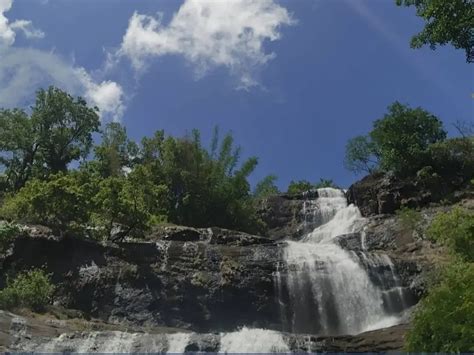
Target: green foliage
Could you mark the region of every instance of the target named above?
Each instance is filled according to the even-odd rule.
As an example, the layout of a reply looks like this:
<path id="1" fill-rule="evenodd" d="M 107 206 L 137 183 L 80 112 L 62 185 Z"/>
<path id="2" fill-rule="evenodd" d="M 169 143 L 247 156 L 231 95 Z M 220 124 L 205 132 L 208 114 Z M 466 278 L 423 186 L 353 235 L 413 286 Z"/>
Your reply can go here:
<path id="1" fill-rule="evenodd" d="M 420 212 L 417 211 L 413 209 L 411 209 L 407 207 L 403 207 L 396 211 L 396 214 L 400 221 L 401 227 L 406 231 L 411 231 L 415 230 L 416 227 L 421 218 Z"/>
<path id="2" fill-rule="evenodd" d="M 436 172 L 443 176 L 451 178 L 455 177 L 459 178 L 461 183 L 468 181 L 474 176 L 474 137 L 460 137 L 438 142 L 429 146 L 428 151 L 431 165 Z"/>
<path id="3" fill-rule="evenodd" d="M 440 283 L 429 291 L 428 295 L 421 303 L 415 314 L 411 329 L 407 337 L 406 350 L 413 352 L 468 352 L 474 350 L 474 263 L 460 262 L 455 262 L 448 267 L 443 274 Z"/>
<path id="4" fill-rule="evenodd" d="M 14 239 L 20 232 L 20 228 L 15 224 L 10 223 L 2 221 L 0 223 L 0 254 L 5 252 L 5 250 L 9 247 L 11 243 Z"/>
<path id="5" fill-rule="evenodd" d="M 157 186 L 153 184 L 148 180 L 142 178 L 141 172 L 133 172 L 133 176 L 128 178 L 124 177 L 110 177 L 101 181 L 99 185 L 99 192 L 93 197 L 94 207 L 92 215 L 93 225 L 99 227 L 99 235 L 107 237 L 111 235 L 112 230 L 117 224 L 125 228 L 124 235 L 137 237 L 142 237 L 144 232 L 156 221 L 166 221 L 166 217 L 159 215 L 154 215 L 153 212 L 157 213 L 161 212 L 160 208 L 164 210 L 164 206 L 160 206 L 160 202 L 165 200 L 167 191 L 166 186 L 161 185 Z"/>
<path id="6" fill-rule="evenodd" d="M 334 182 L 332 179 L 328 179 L 320 178 L 320 181 L 314 184 L 313 187 L 313 188 L 317 189 L 322 188 L 338 188 L 338 187 Z"/>
<path id="7" fill-rule="evenodd" d="M 133 161 L 138 155 L 138 145 L 134 142 L 128 139 L 125 127 L 116 122 L 112 122 L 107 124 L 102 134 L 102 140 L 101 144 L 95 147 L 94 150 L 97 168 L 101 176 L 106 177 L 124 175 L 126 169 L 131 169 L 133 166 Z"/>
<path id="8" fill-rule="evenodd" d="M 0 291 L 0 308 L 9 309 L 20 307 L 28 307 L 35 311 L 41 311 L 50 301 L 54 291 L 54 286 L 51 284 L 50 277 L 41 270 L 32 270 L 19 274 L 12 282 L 8 282 L 7 287 Z"/>
<path id="9" fill-rule="evenodd" d="M 375 121 L 370 136 L 376 150 L 380 156 L 380 165 L 383 170 L 392 170 L 399 174 L 409 174 L 415 172 L 424 165 L 429 160 L 427 150 L 429 145 L 442 140 L 446 137 L 446 132 L 443 130 L 441 121 L 433 115 L 420 108 L 412 109 L 397 102 L 388 107 L 389 112 L 381 119 Z"/>
<path id="10" fill-rule="evenodd" d="M 466 60 L 469 62 L 474 62 L 474 42 L 473 38 L 474 34 L 474 7 L 471 0 L 396 0 L 397 5 L 415 6 L 417 11 L 417 15 L 425 20 L 425 28 L 411 39 L 411 46 L 418 49 L 424 45 L 429 45 L 431 49 L 435 49 L 437 45 L 444 45 L 448 43 L 452 44 L 457 49 L 463 49 L 466 53 Z"/>
<path id="11" fill-rule="evenodd" d="M 427 231 L 428 235 L 435 240 L 447 245 L 452 251 L 467 261 L 474 262 L 474 212 L 457 207 L 446 213 L 439 213 L 432 222 Z"/>
<path id="12" fill-rule="evenodd" d="M 345 166 L 350 170 L 357 173 L 363 171 L 372 172 L 379 168 L 384 171 L 392 171 L 398 175 L 405 176 L 413 174 L 423 167 L 431 164 L 431 157 L 429 149 L 432 145 L 445 139 L 446 133 L 443 129 L 441 121 L 433 115 L 420 108 L 414 109 L 396 102 L 388 107 L 388 113 L 381 119 L 375 121 L 372 130 L 368 136 L 358 136 L 349 141 L 346 148 Z"/>
<path id="13" fill-rule="evenodd" d="M 320 178 L 320 180 L 314 184 L 306 180 L 291 181 L 288 187 L 287 192 L 289 194 L 299 194 L 313 189 L 326 188 L 338 188 L 332 179 L 328 179 Z"/>
<path id="14" fill-rule="evenodd" d="M 357 174 L 363 172 L 371 173 L 375 171 L 378 165 L 378 159 L 374 145 L 370 138 L 366 136 L 356 136 L 348 141 L 346 147 L 346 151 L 345 156 L 344 165 L 348 170 L 353 172 Z"/>
<path id="15" fill-rule="evenodd" d="M 42 178 L 48 175 L 66 171 L 69 163 L 78 159 L 87 157 L 92 145 L 92 133 L 97 131 L 100 123 L 96 109 L 89 108 L 82 98 L 74 98 L 68 94 L 52 86 L 47 90 L 39 90 L 30 117 L 23 111 L 18 109 L 10 110 L 0 110 L 0 151 L 1 155 L 0 164 L 4 166 L 8 189 L 18 191 L 31 177 Z"/>
<path id="16" fill-rule="evenodd" d="M 305 192 L 310 190 L 313 189 L 313 184 L 306 180 L 292 181 L 294 180 L 292 180 L 289 185 L 287 191 L 288 194 L 297 194 Z"/>
<path id="17" fill-rule="evenodd" d="M 269 196 L 278 194 L 279 190 L 275 183 L 277 179 L 276 175 L 268 175 L 261 181 L 257 184 L 255 188 L 254 193 L 255 198 L 259 199 L 260 198 L 264 198 Z"/>
<path id="18" fill-rule="evenodd" d="M 31 180 L 17 193 L 7 198 L 0 212 L 1 215 L 11 220 L 15 220 L 29 223 L 42 224 L 63 231 L 75 230 L 79 228 L 88 221 L 88 215 L 91 208 L 91 195 L 96 187 L 94 181 L 78 173 L 61 174 L 61 173 L 56 175 L 52 175 L 49 180 L 41 180 L 35 179 Z"/>

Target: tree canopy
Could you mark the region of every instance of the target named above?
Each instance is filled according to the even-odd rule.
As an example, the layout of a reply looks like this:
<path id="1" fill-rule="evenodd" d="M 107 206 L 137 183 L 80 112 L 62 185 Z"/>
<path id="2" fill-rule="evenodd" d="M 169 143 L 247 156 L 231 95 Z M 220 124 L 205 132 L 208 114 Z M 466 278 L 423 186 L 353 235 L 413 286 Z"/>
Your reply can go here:
<path id="1" fill-rule="evenodd" d="M 451 44 L 457 49 L 463 49 L 466 54 L 466 62 L 474 62 L 474 8 L 472 0 L 396 0 L 397 5 L 412 6 L 416 7 L 417 15 L 425 20 L 425 26 L 422 31 L 413 37 L 410 44 L 414 48 L 419 48 L 425 45 L 429 45 L 431 49 L 435 49 L 437 45 Z"/>
<path id="2" fill-rule="evenodd" d="M 378 169 L 385 171 L 392 171 L 399 175 L 410 175 L 426 165 L 430 165 L 430 158 L 429 147 L 436 143 L 444 140 L 447 134 L 443 127 L 442 122 L 435 116 L 420 108 L 411 108 L 396 101 L 388 107 L 388 111 L 383 118 L 374 121 L 373 128 L 367 136 L 358 136 L 350 140 L 346 146 L 345 167 L 356 173 L 363 171 L 372 172 Z"/>

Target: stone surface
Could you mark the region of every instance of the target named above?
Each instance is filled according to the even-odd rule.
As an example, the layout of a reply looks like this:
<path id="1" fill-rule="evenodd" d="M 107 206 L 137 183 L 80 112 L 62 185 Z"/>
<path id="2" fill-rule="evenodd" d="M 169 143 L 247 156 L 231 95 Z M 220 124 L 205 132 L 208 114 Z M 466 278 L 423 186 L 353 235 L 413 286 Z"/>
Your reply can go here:
<path id="1" fill-rule="evenodd" d="M 262 200 L 258 212 L 259 216 L 268 227 L 267 236 L 275 240 L 287 238 L 294 239 L 299 239 L 306 233 L 310 232 L 316 227 L 317 221 L 308 220 L 307 215 L 304 209 L 304 205 L 305 201 L 313 200 L 317 198 L 317 190 L 311 190 L 305 193 L 292 195 L 286 194 L 282 194 L 271 196 Z"/>
<path id="2" fill-rule="evenodd" d="M 358 206 L 363 216 L 370 216 L 380 214 L 392 214 L 401 207 L 418 208 L 425 207 L 432 203 L 436 203 L 442 200 L 447 200 L 451 203 L 457 202 L 464 198 L 474 198 L 474 193 L 471 187 L 463 181 L 441 179 L 428 183 L 426 180 L 419 177 L 414 177 L 403 179 L 398 178 L 390 174 L 378 173 L 367 176 L 350 186 L 347 193 L 348 203 L 353 203 Z"/>
<path id="3" fill-rule="evenodd" d="M 0 351 L 33 352 L 86 352 L 90 351 L 111 352 L 163 352 L 169 350 L 170 342 L 170 335 L 175 334 L 180 330 L 171 328 L 135 327 L 131 329 L 121 325 L 114 325 L 103 323 L 97 320 L 85 320 L 73 318 L 59 319 L 50 314 L 39 316 L 31 314 L 24 314 L 18 315 L 13 313 L 0 311 Z M 319 337 L 311 335 L 282 333 L 282 337 L 290 350 L 294 352 L 374 352 L 397 351 L 403 349 L 403 340 L 409 326 L 404 324 L 393 327 L 364 333 L 354 336 Z M 220 341 L 221 335 L 217 333 L 189 333 L 184 351 L 197 351 L 218 352 L 220 348 Z"/>

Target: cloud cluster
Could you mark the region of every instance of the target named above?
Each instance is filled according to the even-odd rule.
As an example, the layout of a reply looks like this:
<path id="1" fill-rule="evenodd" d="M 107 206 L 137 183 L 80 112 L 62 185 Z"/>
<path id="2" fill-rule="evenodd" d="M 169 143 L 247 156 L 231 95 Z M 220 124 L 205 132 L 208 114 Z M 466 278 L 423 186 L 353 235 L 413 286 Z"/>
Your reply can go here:
<path id="1" fill-rule="evenodd" d="M 182 55 L 193 65 L 198 76 L 202 76 L 210 68 L 222 66 L 228 68 L 233 75 L 237 76 L 242 87 L 249 87 L 256 84 L 254 77 L 255 71 L 274 57 L 274 53 L 265 53 L 264 46 L 265 41 L 273 41 L 280 38 L 280 28 L 284 25 L 290 25 L 295 22 L 286 9 L 271 0 L 229 0 L 225 1 L 207 0 L 186 0 L 175 14 L 168 25 L 164 25 L 160 16 L 156 17 L 135 13 L 130 20 L 118 54 L 129 58 L 134 68 L 139 72 L 143 71 L 151 58 L 167 55 Z"/>
<path id="2" fill-rule="evenodd" d="M 10 23 L 8 19 L 4 14 L 11 9 L 12 4 L 13 0 L 0 0 L 0 47 L 5 47 L 13 45 L 16 35 L 16 31 L 22 31 L 27 38 L 43 38 L 44 34 L 41 30 L 35 29 L 30 21 L 24 20 L 17 20 Z"/>
<path id="3" fill-rule="evenodd" d="M 15 41 L 15 31 L 21 30 L 27 38 L 43 38 L 45 33 L 33 27 L 31 21 L 23 20 L 9 21 L 5 14 L 12 7 L 12 0 L 0 0 L 0 107 L 7 107 L 24 106 L 31 102 L 35 90 L 43 86 L 55 85 L 73 94 L 83 96 L 90 104 L 98 107 L 103 118 L 107 119 L 120 120 L 125 110 L 125 97 L 122 87 L 114 81 L 95 81 L 91 75 L 84 69 L 64 60 L 55 53 L 31 48 L 20 48 L 13 46 Z"/>

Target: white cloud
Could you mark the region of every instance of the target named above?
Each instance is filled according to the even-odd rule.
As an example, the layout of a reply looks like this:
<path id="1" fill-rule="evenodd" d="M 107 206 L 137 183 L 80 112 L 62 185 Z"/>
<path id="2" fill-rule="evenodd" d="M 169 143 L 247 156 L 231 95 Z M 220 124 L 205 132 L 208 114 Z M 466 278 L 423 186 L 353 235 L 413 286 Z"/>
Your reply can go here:
<path id="1" fill-rule="evenodd" d="M 15 31 L 21 30 L 27 38 L 43 38 L 44 34 L 41 30 L 35 29 L 30 21 L 24 20 L 17 20 L 10 23 L 8 19 L 5 15 L 12 7 L 13 0 L 0 0 L 0 47 L 6 47 L 11 46 L 15 41 L 16 33 Z"/>
<path id="2" fill-rule="evenodd" d="M 267 53 L 264 48 L 264 41 L 274 41 L 280 38 L 280 27 L 284 25 L 290 25 L 295 22 L 286 9 L 271 0 L 228 0 L 224 1 L 210 0 L 186 0 L 166 27 L 162 22 L 163 18 L 134 13 L 130 20 L 118 54 L 129 58 L 134 68 L 139 72 L 144 71 L 150 58 L 166 55 L 182 55 L 193 65 L 198 76 L 204 75 L 210 68 L 222 66 L 228 68 L 233 75 L 237 76 L 242 87 L 249 87 L 256 84 L 254 77 L 255 71 L 274 57 L 274 53 Z"/>
<path id="3" fill-rule="evenodd" d="M 9 107 L 26 106 L 33 102 L 35 92 L 38 88 L 53 85 L 61 88 L 72 94 L 84 96 L 88 103 L 99 108 L 101 116 L 106 119 L 120 120 L 125 110 L 123 88 L 114 81 L 97 81 L 84 69 L 66 61 L 54 53 L 31 48 L 18 48 L 13 46 L 15 39 L 15 31 L 21 30 L 27 38 L 44 38 L 44 33 L 34 28 L 31 22 L 26 20 L 9 21 L 4 14 L 12 7 L 12 0 L 0 0 L 0 107 Z"/>
<path id="4" fill-rule="evenodd" d="M 0 107 L 9 107 L 24 106 L 33 101 L 35 89 L 51 85 L 55 85 L 75 95 L 83 95 L 89 103 L 98 107 L 102 116 L 106 119 L 120 120 L 125 109 L 123 88 L 114 81 L 96 82 L 84 68 L 75 66 L 53 53 L 30 48 L 11 48 L 0 50 Z"/>

